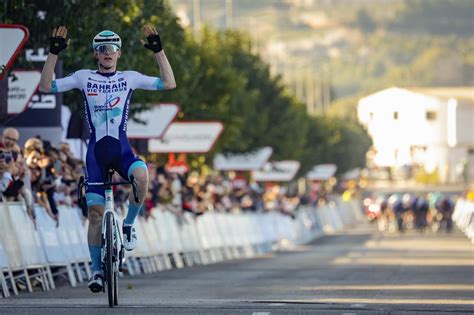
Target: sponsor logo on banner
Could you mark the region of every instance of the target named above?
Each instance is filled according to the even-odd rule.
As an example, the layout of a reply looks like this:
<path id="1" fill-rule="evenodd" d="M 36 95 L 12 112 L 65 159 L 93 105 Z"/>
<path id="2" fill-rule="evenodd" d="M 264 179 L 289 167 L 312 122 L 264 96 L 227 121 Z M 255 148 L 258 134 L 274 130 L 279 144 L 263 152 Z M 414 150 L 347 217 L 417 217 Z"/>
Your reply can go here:
<path id="1" fill-rule="evenodd" d="M 216 170 L 237 171 L 235 170 L 246 171 L 252 171 L 261 169 L 266 164 L 273 152 L 273 149 L 270 147 L 265 147 L 256 151 L 242 154 L 219 154 L 215 156 L 213 163 Z"/>
<path id="2" fill-rule="evenodd" d="M 39 109 L 55 109 L 56 107 L 56 96 L 53 94 L 35 94 L 31 99 L 31 100 L 28 104 L 29 109 L 30 108 Z"/>
<path id="3" fill-rule="evenodd" d="M 59 106 L 62 102 L 62 93 L 48 93 L 40 92 L 36 89 L 35 93 L 27 103 L 27 110 L 23 111 L 21 115 L 17 115 L 9 124 L 13 127 L 23 127 L 28 126 L 28 128 L 45 127 L 61 128 L 61 106 Z M 38 48 L 38 54 L 35 54 L 35 51 L 30 50 L 26 52 L 27 58 L 32 62 L 40 69 L 42 68 L 42 60 L 44 60 L 44 51 Z M 38 134 L 46 138 L 56 139 L 59 135 L 47 129 L 38 129 Z M 62 77 L 62 61 L 58 60 L 57 66 L 55 68 L 55 72 L 53 77 Z"/>
<path id="4" fill-rule="evenodd" d="M 27 61 L 36 62 L 45 62 L 47 58 L 48 53 L 45 53 L 45 48 L 38 48 L 37 50 L 37 54 L 34 54 L 34 50 L 32 49 L 28 49 L 25 51 L 26 59 Z"/>
<path id="5" fill-rule="evenodd" d="M 169 161 L 166 163 L 165 168 L 167 172 L 172 173 L 180 174 L 182 175 L 188 172 L 190 168 L 186 160 L 186 155 L 181 153 L 177 159 L 175 159 L 174 153 L 170 153 L 169 156 Z"/>
<path id="6" fill-rule="evenodd" d="M 255 181 L 264 182 L 272 181 L 285 182 L 293 180 L 296 174 L 300 167 L 300 162 L 296 161 L 280 161 L 278 162 L 273 162 L 267 163 L 263 169 L 252 172 L 252 176 Z"/>
<path id="7" fill-rule="evenodd" d="M 243 189 L 247 187 L 247 181 L 244 175 L 242 174 L 237 174 L 235 178 L 233 180 L 232 178 L 231 184 L 233 189 Z"/>
<path id="8" fill-rule="evenodd" d="M 40 81 L 41 73 L 38 71 L 13 71 L 10 76 L 8 86 L 9 86 L 8 93 L 8 114 L 17 114 L 23 112 L 32 98 L 38 87 Z"/>
<path id="9" fill-rule="evenodd" d="M 206 122 L 178 122 L 172 123 L 164 135 L 162 139 L 150 139 L 148 148 L 149 152 L 154 152 L 163 153 L 170 152 L 193 153 L 205 153 L 210 151 L 216 142 L 223 130 L 223 126 L 221 122 L 211 121 Z"/>

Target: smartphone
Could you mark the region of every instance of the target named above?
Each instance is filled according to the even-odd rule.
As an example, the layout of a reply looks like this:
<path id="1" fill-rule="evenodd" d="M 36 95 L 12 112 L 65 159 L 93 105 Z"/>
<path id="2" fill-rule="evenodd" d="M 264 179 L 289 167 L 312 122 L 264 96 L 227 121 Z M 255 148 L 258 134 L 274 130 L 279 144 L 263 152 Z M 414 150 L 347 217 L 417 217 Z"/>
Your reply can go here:
<path id="1" fill-rule="evenodd" d="M 58 160 L 54 163 L 53 167 L 55 172 L 55 174 L 60 174 L 62 170 L 62 162 L 59 160 Z"/>
<path id="2" fill-rule="evenodd" d="M 11 162 L 13 157 L 12 156 L 12 152 L 10 151 L 5 151 L 4 153 L 3 151 L 4 158 L 6 163 L 10 163 Z"/>

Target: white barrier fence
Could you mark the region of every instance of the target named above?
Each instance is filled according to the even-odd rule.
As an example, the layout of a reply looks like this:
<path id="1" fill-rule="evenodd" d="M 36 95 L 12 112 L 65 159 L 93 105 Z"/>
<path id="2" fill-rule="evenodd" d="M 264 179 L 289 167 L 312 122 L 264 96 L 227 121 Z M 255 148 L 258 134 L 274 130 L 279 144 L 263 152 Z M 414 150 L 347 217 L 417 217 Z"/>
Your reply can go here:
<path id="1" fill-rule="evenodd" d="M 455 209 L 452 216 L 452 219 L 471 241 L 474 244 L 474 201 L 470 201 L 465 199 L 459 199 L 456 203 Z"/>
<path id="2" fill-rule="evenodd" d="M 250 258 L 263 253 L 281 249 L 288 245 L 307 243 L 321 235 L 341 230 L 344 226 L 362 221 L 363 217 L 357 202 L 348 202 L 336 201 L 327 206 L 317 208 L 301 207 L 297 210 L 295 218 L 275 212 L 263 213 L 218 213 L 210 212 L 197 217 L 187 213 L 180 216 L 155 208 L 150 219 L 138 218 L 136 224 L 139 241 L 137 247 L 125 261 L 125 267 L 130 275 L 161 271 L 167 269 L 220 262 L 224 260 Z M 59 206 L 59 225 L 39 206 L 35 207 L 36 219 L 36 228 L 27 215 L 25 207 L 20 203 L 0 203 L 0 279 L 3 296 L 7 298 L 11 294 L 18 294 L 18 287 L 23 286 L 31 293 L 38 284 L 44 291 L 55 288 L 55 277 L 66 277 L 71 286 L 76 286 L 78 282 L 86 281 L 91 275 L 87 238 L 87 225 L 81 217 L 80 209 Z"/>

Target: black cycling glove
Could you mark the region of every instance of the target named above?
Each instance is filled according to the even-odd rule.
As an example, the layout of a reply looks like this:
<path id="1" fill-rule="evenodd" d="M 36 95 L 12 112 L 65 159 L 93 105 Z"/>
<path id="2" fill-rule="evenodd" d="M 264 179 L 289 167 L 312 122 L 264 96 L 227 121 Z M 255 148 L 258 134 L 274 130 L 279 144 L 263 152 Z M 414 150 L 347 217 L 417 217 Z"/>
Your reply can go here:
<path id="1" fill-rule="evenodd" d="M 155 53 L 162 51 L 162 46 L 160 36 L 157 34 L 153 34 L 148 36 L 147 35 L 147 39 L 148 43 L 146 43 L 145 42 L 144 47 L 151 50 Z"/>
<path id="2" fill-rule="evenodd" d="M 56 37 L 50 37 L 50 53 L 57 55 L 63 50 L 67 48 L 67 46 L 68 46 L 65 38 L 58 36 Z"/>

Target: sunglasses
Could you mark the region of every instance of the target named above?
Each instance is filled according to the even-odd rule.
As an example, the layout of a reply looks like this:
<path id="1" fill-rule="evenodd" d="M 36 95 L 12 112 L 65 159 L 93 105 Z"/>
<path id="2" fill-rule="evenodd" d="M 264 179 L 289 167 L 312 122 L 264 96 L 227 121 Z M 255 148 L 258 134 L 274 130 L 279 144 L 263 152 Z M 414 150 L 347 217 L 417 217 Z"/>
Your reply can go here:
<path id="1" fill-rule="evenodd" d="M 117 52 L 120 48 L 118 46 L 114 45 L 107 45 L 103 44 L 105 45 L 100 45 L 96 47 L 96 51 L 99 53 L 113 53 Z"/>
<path id="2" fill-rule="evenodd" d="M 13 142 L 18 142 L 18 139 L 7 136 L 3 136 L 5 139 Z"/>

